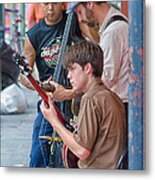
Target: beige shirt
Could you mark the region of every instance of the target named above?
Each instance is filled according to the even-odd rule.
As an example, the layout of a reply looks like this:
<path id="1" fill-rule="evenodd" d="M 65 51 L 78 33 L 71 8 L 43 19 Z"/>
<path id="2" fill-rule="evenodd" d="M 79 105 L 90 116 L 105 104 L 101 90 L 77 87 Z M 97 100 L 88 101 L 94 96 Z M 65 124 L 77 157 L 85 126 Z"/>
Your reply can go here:
<path id="1" fill-rule="evenodd" d="M 129 58 L 128 37 L 128 25 L 126 22 L 122 21 L 116 21 L 111 24 L 105 29 L 105 27 L 110 18 L 116 15 L 120 15 L 124 17 L 125 19 L 125 16 L 117 10 L 112 7 L 111 7 L 101 26 L 99 31 L 100 37 L 100 43 L 99 43 L 104 52 L 104 66 L 103 70 L 102 79 L 105 85 L 113 91 L 121 98 L 123 102 L 128 102 L 128 92 L 129 72 L 129 63 L 130 59 Z"/>
<path id="2" fill-rule="evenodd" d="M 97 78 L 91 85 L 90 89 L 87 93 L 83 95 L 80 106 L 79 118 L 78 125 L 77 134 L 74 134 L 74 137 L 77 142 L 78 143 L 91 152 L 88 158 L 84 160 L 79 160 L 78 165 L 81 168 L 97 168 L 110 169 L 114 169 L 121 154 L 124 149 L 126 141 L 126 137 L 125 132 L 126 132 L 125 121 L 125 114 L 124 107 L 122 102 L 118 96 L 106 88 L 103 84 L 101 80 Z"/>

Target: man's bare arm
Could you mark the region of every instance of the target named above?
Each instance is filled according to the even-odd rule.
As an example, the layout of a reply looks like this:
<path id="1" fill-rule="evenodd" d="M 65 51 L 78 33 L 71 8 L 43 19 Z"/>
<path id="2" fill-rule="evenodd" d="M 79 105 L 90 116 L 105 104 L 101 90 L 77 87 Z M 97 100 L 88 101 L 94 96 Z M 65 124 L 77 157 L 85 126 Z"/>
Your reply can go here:
<path id="1" fill-rule="evenodd" d="M 26 37 L 24 45 L 24 55 L 25 57 L 28 61 L 29 66 L 33 69 L 36 55 L 36 53 L 29 40 L 28 37 Z M 33 89 L 34 91 L 34 87 L 33 86 L 29 81 L 24 75 L 20 75 L 20 80 L 21 84 L 30 89 Z"/>
<path id="2" fill-rule="evenodd" d="M 61 85 L 53 81 L 50 81 L 50 84 L 55 87 L 55 89 L 51 96 L 51 98 L 58 102 L 66 100 L 70 100 L 75 97 L 77 96 L 77 94 L 74 89 L 67 89 Z"/>

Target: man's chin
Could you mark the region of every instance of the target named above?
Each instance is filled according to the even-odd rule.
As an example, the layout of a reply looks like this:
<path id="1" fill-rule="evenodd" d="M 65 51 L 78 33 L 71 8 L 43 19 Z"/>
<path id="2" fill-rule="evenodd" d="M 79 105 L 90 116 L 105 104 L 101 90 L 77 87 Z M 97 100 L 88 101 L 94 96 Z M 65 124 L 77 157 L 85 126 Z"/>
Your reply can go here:
<path id="1" fill-rule="evenodd" d="M 79 89 L 78 89 L 74 86 L 72 86 L 75 93 L 76 91 L 76 94 L 79 94 L 80 93 Z"/>

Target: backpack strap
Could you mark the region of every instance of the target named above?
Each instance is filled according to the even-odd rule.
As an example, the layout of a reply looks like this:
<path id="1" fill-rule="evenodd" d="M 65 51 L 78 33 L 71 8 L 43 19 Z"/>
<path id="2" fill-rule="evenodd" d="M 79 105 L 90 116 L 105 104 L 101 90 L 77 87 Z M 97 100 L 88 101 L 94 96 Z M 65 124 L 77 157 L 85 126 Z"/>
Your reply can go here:
<path id="1" fill-rule="evenodd" d="M 111 17 L 105 27 L 105 29 L 112 23 L 116 21 L 123 21 L 127 23 L 128 23 L 128 20 L 122 16 L 120 15 L 116 15 L 112 17 Z"/>

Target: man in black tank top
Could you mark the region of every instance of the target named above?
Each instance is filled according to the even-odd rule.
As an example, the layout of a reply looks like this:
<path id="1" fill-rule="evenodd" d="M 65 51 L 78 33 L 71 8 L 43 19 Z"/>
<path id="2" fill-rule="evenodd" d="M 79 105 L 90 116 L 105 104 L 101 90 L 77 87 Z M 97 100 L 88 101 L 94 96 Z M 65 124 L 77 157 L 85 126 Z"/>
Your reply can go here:
<path id="1" fill-rule="evenodd" d="M 39 80 L 43 82 L 53 75 L 56 65 L 58 58 L 59 51 L 62 39 L 66 21 L 67 17 L 63 10 L 63 3 L 40 3 L 42 4 L 45 17 L 37 24 L 33 27 L 27 32 L 27 36 L 25 42 L 24 55 L 28 61 L 29 65 L 33 68 L 35 62 L 37 67 L 39 75 Z M 49 123 L 44 119 L 39 107 L 41 100 L 38 103 L 38 115 L 35 120 L 34 123 L 32 140 L 32 144 L 30 156 L 30 160 L 29 167 L 44 167 L 49 166 L 49 161 L 50 147 L 48 141 L 39 139 L 39 136 L 52 136 L 53 129 Z M 70 46 L 72 42 L 82 38 L 81 34 L 77 25 L 77 22 L 74 15 L 72 25 L 69 36 L 67 46 Z M 61 112 L 65 117 L 68 121 L 72 116 L 70 105 L 71 105 L 70 101 L 64 101 L 62 107 L 60 103 L 55 103 Z M 67 78 L 67 74 L 65 70 L 62 69 L 59 80 L 59 83 L 66 86 L 69 85 Z M 59 157 L 61 152 L 57 152 L 59 153 L 55 158 L 55 162 L 61 162 L 56 164 L 52 167 L 64 167 L 61 158 Z M 33 89 L 35 88 L 21 75 L 21 83 L 28 88 Z"/>

